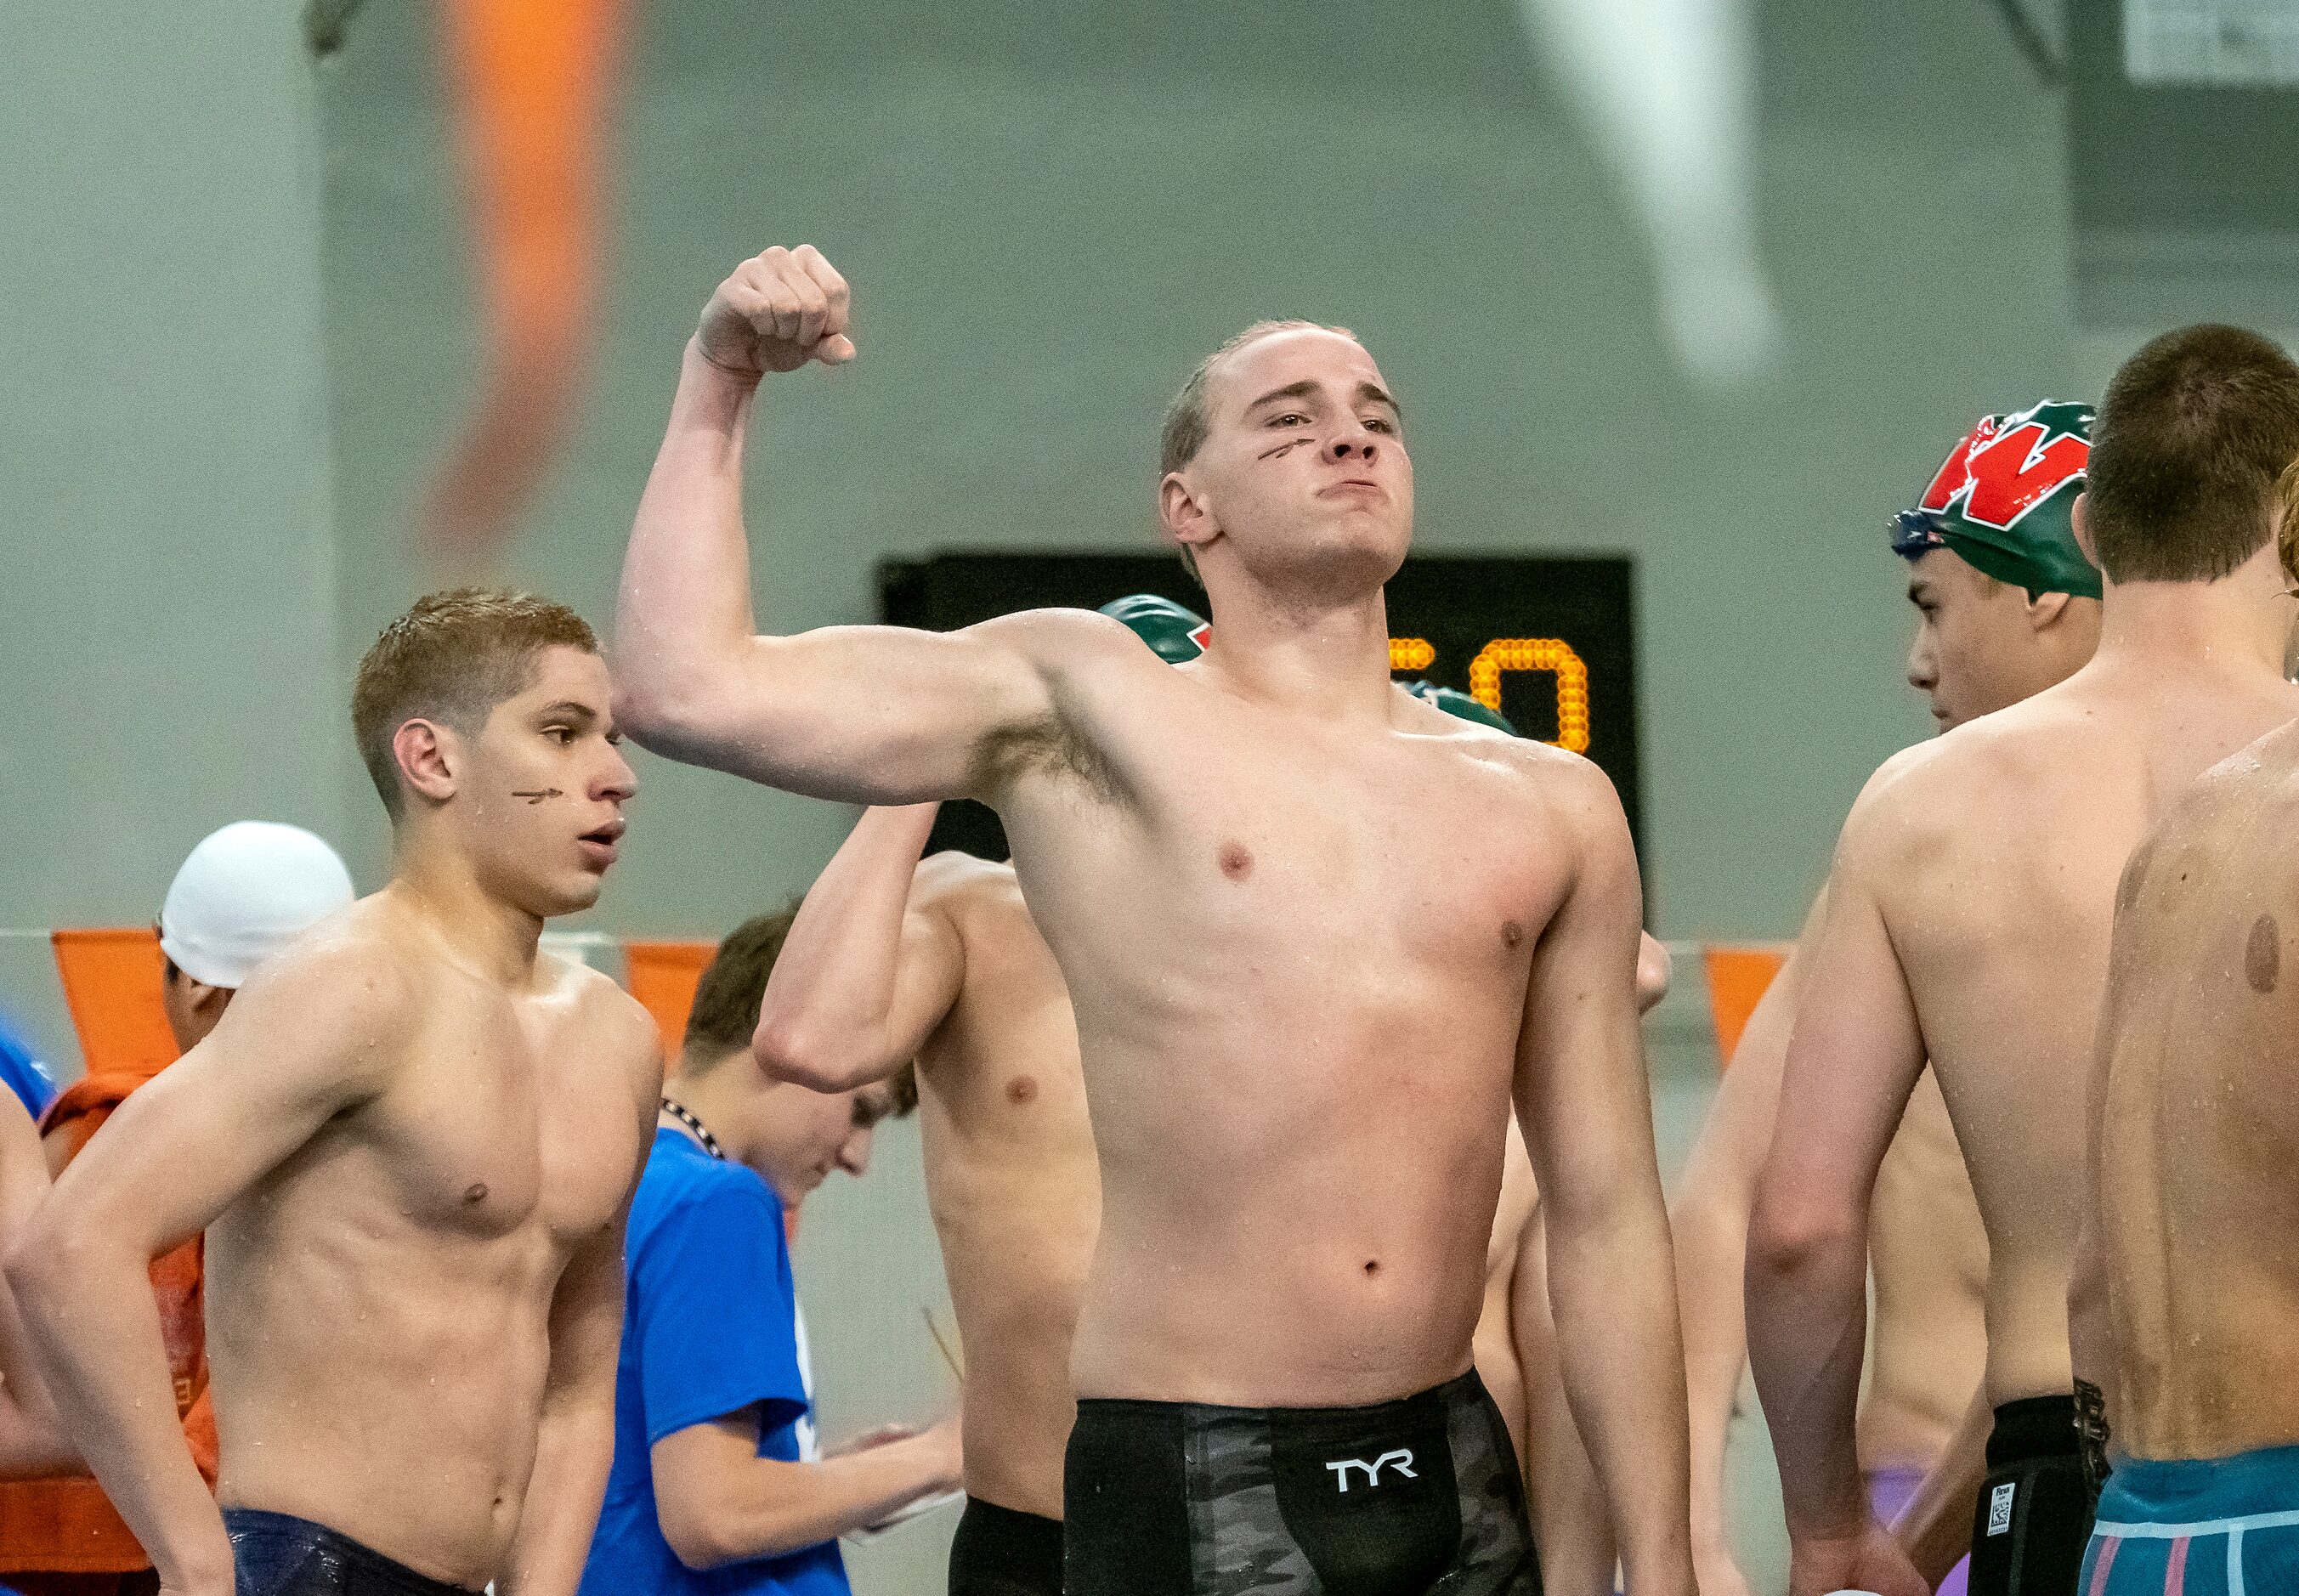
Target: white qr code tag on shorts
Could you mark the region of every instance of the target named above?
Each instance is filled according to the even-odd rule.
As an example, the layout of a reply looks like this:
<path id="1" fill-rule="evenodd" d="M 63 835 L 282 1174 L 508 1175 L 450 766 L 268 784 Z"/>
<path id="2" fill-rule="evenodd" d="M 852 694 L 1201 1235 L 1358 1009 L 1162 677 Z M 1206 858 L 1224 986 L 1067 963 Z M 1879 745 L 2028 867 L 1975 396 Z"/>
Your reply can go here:
<path id="1" fill-rule="evenodd" d="M 2008 1533 L 2011 1527 L 2013 1499 L 2016 1492 L 2016 1483 L 2006 1483 L 1995 1487 L 1991 1494 L 1986 1533 L 1991 1536 Z"/>

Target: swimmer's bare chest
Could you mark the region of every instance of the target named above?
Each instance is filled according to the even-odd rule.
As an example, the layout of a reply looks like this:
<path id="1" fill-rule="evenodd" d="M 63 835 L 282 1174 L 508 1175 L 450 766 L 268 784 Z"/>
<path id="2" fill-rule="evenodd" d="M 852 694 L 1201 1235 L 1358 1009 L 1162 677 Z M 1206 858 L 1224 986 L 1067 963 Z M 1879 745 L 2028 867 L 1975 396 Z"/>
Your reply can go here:
<path id="1" fill-rule="evenodd" d="M 1312 725 L 1200 688 L 1159 715 L 1109 732 L 1105 779 L 1049 775 L 1017 794 L 1008 816 L 1022 884 L 1079 1008 L 1082 1035 L 1133 1020 L 1166 1027 L 1248 1018 L 1270 1033 L 1299 1020 L 1327 1039 L 1362 1025 L 1368 1043 L 1385 1030 L 1514 1029 L 1533 946 L 1568 886 L 1572 860 L 1521 746 L 1401 728 Z"/>
<path id="2" fill-rule="evenodd" d="M 477 1585 L 501 1566 L 534 1463 L 551 1357 L 552 1303 L 569 1258 L 612 1226 L 638 1165 L 655 1054 L 629 1023 L 577 989 L 512 996 L 447 974 L 419 990 L 421 1020 L 377 1095 L 339 1114 L 210 1226 L 207 1254 L 210 1365 L 221 1452 L 220 1500 L 315 1519 L 452 1583 Z"/>
<path id="3" fill-rule="evenodd" d="M 260 1339 L 261 1360 L 271 1364 L 305 1341 L 403 1337 L 436 1318 L 439 1334 L 528 1318 L 544 1311 L 567 1254 L 612 1222 L 637 1159 L 639 1066 L 627 1040 L 597 1024 L 593 1006 L 562 993 L 512 999 L 449 977 L 429 992 L 425 1018 L 381 1094 L 339 1115 L 223 1215 L 211 1229 L 212 1317 L 220 1320 L 225 1363 L 241 1338 Z M 380 1347 L 372 1364 L 386 1367 L 397 1359 Z"/>
<path id="4" fill-rule="evenodd" d="M 1534 950 L 1573 881 L 1573 845 L 1545 785 L 1553 752 L 1400 712 L 1386 725 L 1308 723 L 1180 683 L 1170 704 L 1116 727 L 1102 752 L 1110 769 L 1100 785 L 1053 777 L 1003 805 L 1022 886 L 1072 991 L 1103 1185 L 1102 1228 L 1075 1337 L 1073 1368 L 1083 1394 L 1329 1406 L 1397 1394 L 1460 1372 L 1476 1317 Z"/>
<path id="5" fill-rule="evenodd" d="M 955 1002 L 921 1049 L 920 1063 L 959 1135 L 989 1145 L 1017 1139 L 1041 1145 L 1077 1139 L 1090 1151 L 1074 1015 L 1060 968 L 1033 919 L 1009 866 L 984 864 L 962 882 L 939 894 L 933 906 L 950 920 L 963 951 L 963 979 Z"/>
<path id="6" fill-rule="evenodd" d="M 1191 714 L 1127 731 L 1113 755 L 1113 796 L 1059 792 L 1008 812 L 1020 880 L 1072 991 L 1103 1185 L 1103 1258 L 1160 1259 L 1183 1249 L 1212 1270 L 1260 1268 L 1257 1259 L 1206 1245 L 1209 1226 L 1238 1239 L 1289 1234 L 1308 1253 L 1397 1260 L 1390 1278 L 1449 1279 L 1457 1262 L 1474 1268 L 1487 1240 L 1532 957 L 1573 877 L 1574 845 L 1547 787 L 1553 752 L 1512 741 L 1398 727 L 1302 727 L 1201 694 Z"/>

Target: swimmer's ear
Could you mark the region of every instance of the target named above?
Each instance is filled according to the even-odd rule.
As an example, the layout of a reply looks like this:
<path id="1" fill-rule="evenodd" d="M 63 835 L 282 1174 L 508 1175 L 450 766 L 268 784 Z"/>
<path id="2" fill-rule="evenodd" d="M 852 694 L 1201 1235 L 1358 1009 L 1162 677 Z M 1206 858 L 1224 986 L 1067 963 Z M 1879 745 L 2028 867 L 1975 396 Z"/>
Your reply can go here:
<path id="1" fill-rule="evenodd" d="M 2071 519 L 2072 534 L 2086 560 L 2096 567 L 2099 565 L 2098 554 L 2088 520 L 2087 490 L 2079 493 L 2071 509 Z"/>
<path id="2" fill-rule="evenodd" d="M 402 781 L 409 791 L 435 803 L 444 803 L 454 796 L 459 785 L 454 766 L 458 761 L 451 729 L 425 719 L 410 719 L 401 724 L 393 736 L 392 748 Z"/>
<path id="3" fill-rule="evenodd" d="M 1178 471 L 1166 473 L 1158 487 L 1160 520 L 1169 537 L 1193 553 L 1209 541 L 1219 531 L 1214 523 L 1211 509 Z"/>
<path id="4" fill-rule="evenodd" d="M 2071 595 L 2063 592 L 2046 592 L 2027 597 L 2027 617 L 2032 630 L 2041 632 L 2055 623 L 2067 611 Z"/>

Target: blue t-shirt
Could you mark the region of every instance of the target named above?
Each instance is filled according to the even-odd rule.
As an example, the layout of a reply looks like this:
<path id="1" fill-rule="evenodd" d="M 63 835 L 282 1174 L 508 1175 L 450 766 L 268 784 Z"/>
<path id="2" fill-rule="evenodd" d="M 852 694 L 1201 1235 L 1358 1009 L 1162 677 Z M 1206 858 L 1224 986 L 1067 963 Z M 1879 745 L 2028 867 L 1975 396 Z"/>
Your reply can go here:
<path id="1" fill-rule="evenodd" d="M 713 1159 L 678 1130 L 660 1128 L 628 1215 L 626 1314 L 617 1373 L 615 1451 L 602 1508 L 581 1582 L 579 1596 L 848 1596 L 849 1587 L 836 1542 L 826 1542 L 785 1556 L 736 1562 L 699 1573 L 684 1566 L 660 1534 L 649 1449 L 667 1434 L 761 1405 L 759 1456 L 797 1462 L 811 1423 L 782 1205 L 766 1181 L 744 1166 Z"/>

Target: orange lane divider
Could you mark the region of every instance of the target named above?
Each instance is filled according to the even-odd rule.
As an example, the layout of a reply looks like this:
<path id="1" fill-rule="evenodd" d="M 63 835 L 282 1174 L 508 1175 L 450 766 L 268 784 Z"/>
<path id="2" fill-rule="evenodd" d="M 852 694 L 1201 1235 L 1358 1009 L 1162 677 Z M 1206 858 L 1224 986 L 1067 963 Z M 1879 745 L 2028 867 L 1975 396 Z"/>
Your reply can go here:
<path id="1" fill-rule="evenodd" d="M 1711 1010 L 1721 1069 L 1730 1064 L 1754 1010 L 1785 962 L 1789 944 L 1717 945 L 1703 945 L 1702 957 L 1709 990 Z"/>
<path id="2" fill-rule="evenodd" d="M 624 943 L 627 990 L 653 1015 L 660 1032 L 666 1056 L 674 1059 L 679 1051 L 699 981 L 717 949 L 711 942 L 665 941 L 628 941 Z"/>

